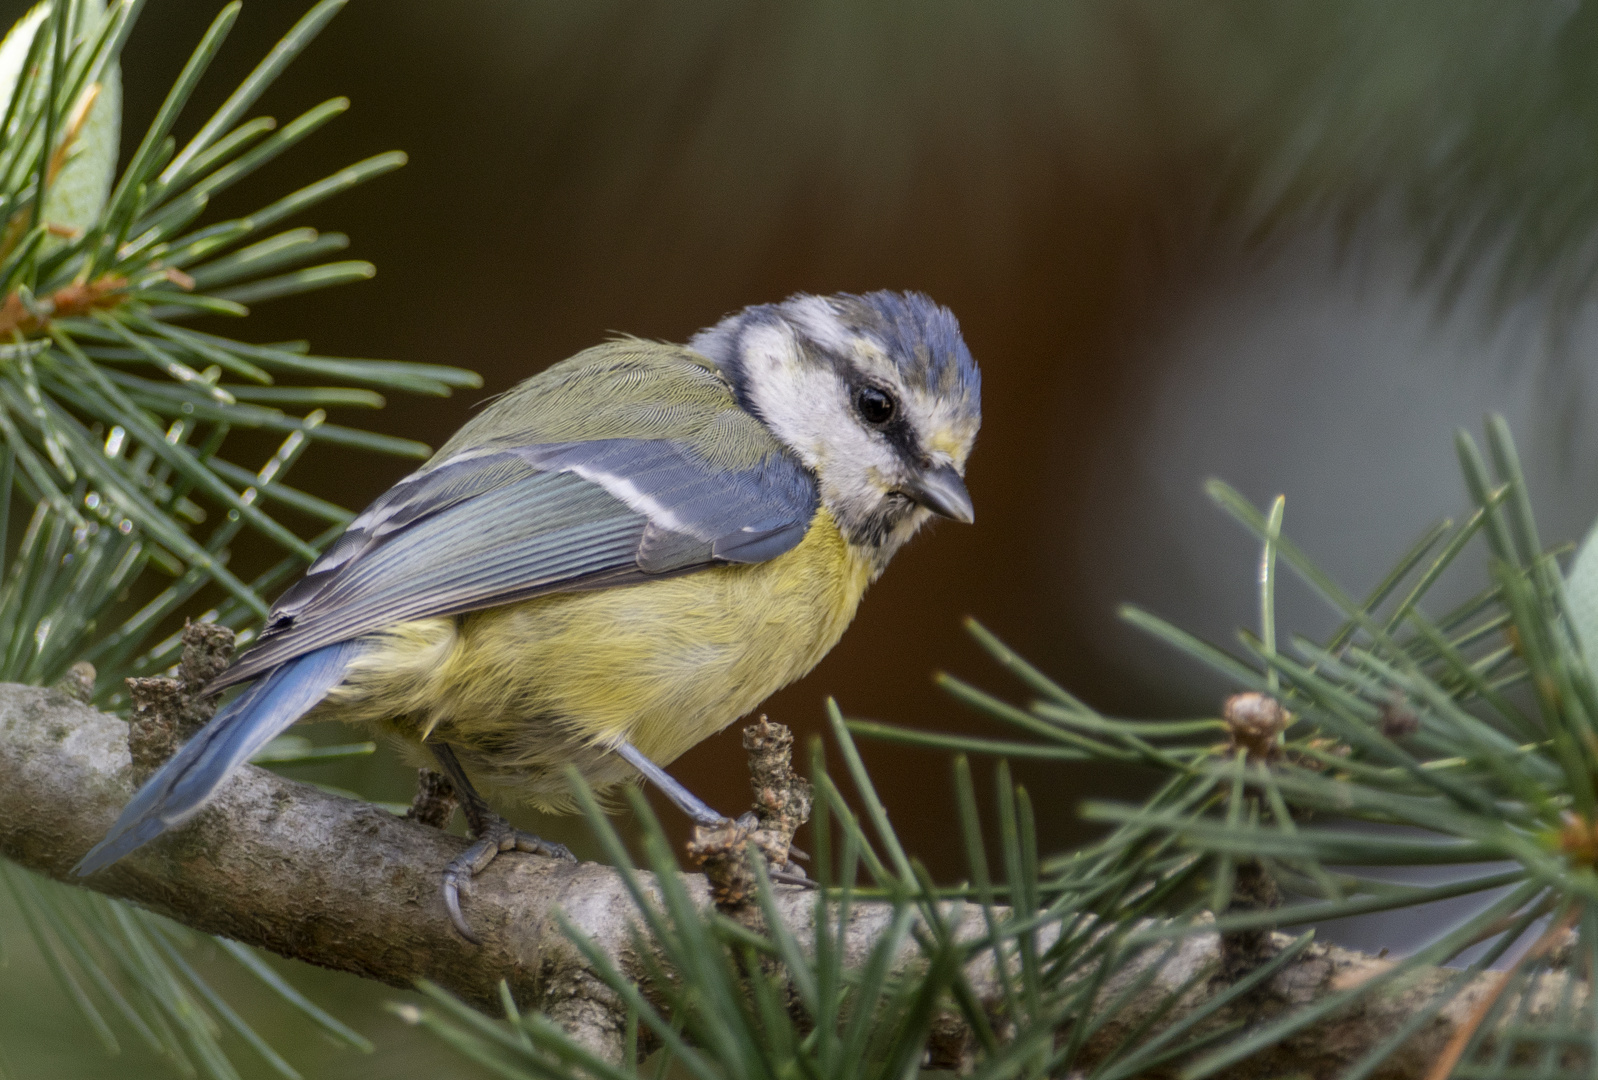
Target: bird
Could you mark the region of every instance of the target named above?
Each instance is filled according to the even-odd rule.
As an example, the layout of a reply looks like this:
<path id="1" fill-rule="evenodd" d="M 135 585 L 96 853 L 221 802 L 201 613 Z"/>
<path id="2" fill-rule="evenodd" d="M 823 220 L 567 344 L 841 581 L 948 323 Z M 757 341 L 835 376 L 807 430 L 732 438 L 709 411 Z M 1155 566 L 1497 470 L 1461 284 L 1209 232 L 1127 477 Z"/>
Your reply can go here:
<path id="1" fill-rule="evenodd" d="M 203 689 L 208 695 L 249 683 L 147 780 L 74 871 L 90 875 L 193 817 L 242 763 L 295 721 L 336 719 L 384 732 L 429 750 L 457 792 L 474 843 L 443 870 L 442 898 L 458 932 L 476 941 L 459 903 L 472 878 L 504 850 L 570 858 L 565 848 L 512 828 L 478 791 L 472 777 L 548 812 L 572 811 L 568 765 L 597 790 L 647 779 L 700 825 L 727 821 L 673 778 L 663 767 L 813 668 L 835 645 L 895 553 L 932 517 L 974 522 L 964 471 L 980 426 L 981 375 L 952 312 L 919 292 L 879 292 L 799 295 L 732 313 L 679 346 L 622 335 L 552 365 L 490 402 L 420 467 L 373 501 L 274 604 L 256 641 Z"/>

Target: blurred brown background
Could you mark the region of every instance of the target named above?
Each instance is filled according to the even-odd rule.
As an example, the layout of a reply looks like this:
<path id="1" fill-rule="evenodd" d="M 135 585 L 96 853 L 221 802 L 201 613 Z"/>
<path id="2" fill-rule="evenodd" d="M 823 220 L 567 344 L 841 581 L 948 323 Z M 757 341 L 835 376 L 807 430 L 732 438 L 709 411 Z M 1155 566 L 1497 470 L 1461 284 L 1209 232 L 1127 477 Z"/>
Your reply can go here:
<path id="1" fill-rule="evenodd" d="M 488 396 L 617 330 L 677 342 L 736 308 L 801 292 L 920 288 L 957 312 L 985 373 L 985 426 L 970 474 L 980 524 L 933 528 L 909 548 L 874 590 L 844 642 L 810 677 L 770 701 L 768 713 L 805 734 L 821 731 L 823 697 L 835 694 L 847 713 L 937 727 L 972 725 L 929 681 L 937 667 L 987 672 L 959 623 L 973 614 L 1093 698 L 1136 709 L 1140 691 L 1099 675 L 1086 655 L 1092 624 L 1071 600 L 1057 506 L 1082 500 L 1083 465 L 1099 437 L 1118 370 L 1107 349 L 1124 305 L 1128 258 L 1156 205 L 1153 178 L 1118 149 L 1084 145 L 1025 103 L 1026 79 L 971 100 L 1006 62 L 1005 41 L 964 40 L 957 26 L 921 28 L 903 16 L 850 27 L 864 38 L 830 43 L 818 64 L 801 41 L 808 19 L 780 8 L 582 7 L 506 2 L 454 4 L 354 2 L 268 96 L 259 110 L 286 119 L 337 93 L 355 100 L 351 112 L 211 209 L 233 215 L 371 153 L 401 147 L 411 156 L 407 168 L 314 211 L 306 222 L 352 235 L 351 254 L 379 265 L 373 283 L 257 307 L 247 331 L 257 340 L 310 337 L 319 352 L 447 362 L 481 371 L 485 389 L 441 401 L 393 396 L 385 413 L 355 421 L 438 445 Z M 964 860 L 945 846 L 948 764 L 937 755 L 873 746 L 866 751 L 901 829 L 942 878 L 960 874 Z M 127 50 L 127 140 L 135 138 L 216 9 L 211 1 L 152 0 Z M 189 116 L 195 124 L 301 12 L 296 3 L 249 4 Z M 345 505 L 360 507 L 409 469 L 403 462 L 317 450 L 296 473 L 302 484 Z M 748 800 L 736 727 L 682 759 L 676 773 L 712 803 L 734 809 Z M 1076 797 L 1120 779 L 1099 774 L 1079 792 L 1049 781 L 1046 846 L 1057 849 L 1077 833 L 1069 812 Z"/>
<path id="2" fill-rule="evenodd" d="M 1204 478 L 1221 475 L 1258 502 L 1287 493 L 1287 528 L 1355 594 L 1368 589 L 1424 526 L 1466 504 L 1452 459 L 1451 428 L 1502 410 L 1517 430 L 1548 542 L 1580 538 L 1598 507 L 1589 369 L 1595 145 L 1590 71 L 1598 23 L 1588 5 L 1047 3 L 727 3 L 355 0 L 257 107 L 283 121 L 336 94 L 354 98 L 351 112 L 211 207 L 213 218 L 239 214 L 373 152 L 405 149 L 409 166 L 292 221 L 352 235 L 351 256 L 378 264 L 375 281 L 259 306 L 241 330 L 252 341 L 310 338 L 318 352 L 450 363 L 481 371 L 486 387 L 445 400 L 393 397 L 384 413 L 337 418 L 439 444 L 488 396 L 615 331 L 678 341 L 740 306 L 803 292 L 921 289 L 955 310 L 984 372 L 986 424 L 969 471 L 978 524 L 932 528 L 898 557 L 840 646 L 805 680 L 769 701 L 767 712 L 805 735 L 821 732 L 827 694 L 849 715 L 1002 736 L 930 685 L 942 668 L 1019 698 L 959 628 L 972 614 L 1090 703 L 1122 715 L 1212 714 L 1227 687 L 1123 627 L 1113 612 L 1130 599 L 1220 642 L 1255 619 L 1254 544 L 1201 494 Z M 870 744 L 864 753 L 906 843 L 944 881 L 961 877 L 944 756 Z M 149 0 L 125 54 L 125 148 L 133 145 L 217 7 L 216 0 Z M 1149 778 L 1133 770 L 1021 766 L 1050 852 L 1088 836 L 1072 812 L 1083 797 L 1134 797 Z M 300 2 L 252 0 L 177 131 L 186 137 L 303 10 Z M 364 505 L 410 466 L 321 447 L 296 471 L 299 484 L 350 507 Z M 689 753 L 673 771 L 724 810 L 748 799 L 736 727 Z M 388 756 L 315 776 L 389 799 L 408 799 L 410 773 Z M 1331 622 L 1308 592 L 1288 582 L 1280 598 L 1287 630 L 1322 634 Z M 581 844 L 581 825 L 538 822 L 546 834 Z"/>
<path id="3" fill-rule="evenodd" d="M 1311 66 L 1379 70 L 1393 44 L 1362 38 L 1355 4 L 1319 25 L 1280 24 L 1257 5 L 1220 5 L 1184 21 L 1142 5 L 806 5 L 356 0 L 257 107 L 284 120 L 337 93 L 355 100 L 351 112 L 218 202 L 211 214 L 233 216 L 371 153 L 403 148 L 409 166 L 311 212 L 304 222 L 351 234 L 351 253 L 380 267 L 374 282 L 258 306 L 245 329 L 257 341 L 310 337 L 319 352 L 453 363 L 482 372 L 485 388 L 442 401 L 394 396 L 383 414 L 346 418 L 438 445 L 488 396 L 615 331 L 679 341 L 735 308 L 800 292 L 919 288 L 955 310 L 985 374 L 985 427 L 969 473 L 979 524 L 935 527 L 905 551 L 871 595 L 846 639 L 812 675 L 769 701 L 769 713 L 804 734 L 820 732 L 826 694 L 851 715 L 1000 734 L 931 687 L 930 673 L 944 667 L 1010 692 L 959 628 L 972 614 L 1096 706 L 1131 714 L 1211 713 L 1224 687 L 1118 624 L 1115 605 L 1133 599 L 1221 640 L 1254 619 L 1251 541 L 1204 501 L 1202 480 L 1220 474 L 1258 500 L 1289 493 L 1288 526 L 1356 592 L 1367 588 L 1421 527 L 1463 502 L 1450 460 L 1449 428 L 1507 408 L 1526 441 L 1534 477 L 1589 493 L 1570 434 L 1572 364 L 1550 364 L 1537 313 L 1484 328 L 1470 296 L 1446 316 L 1412 279 L 1417 242 L 1380 207 L 1338 235 L 1311 214 L 1275 223 L 1262 244 L 1227 211 L 1242 167 L 1268 153 L 1274 102 Z M 961 876 L 964 859 L 948 845 L 948 763 L 937 754 L 868 745 L 866 757 L 905 838 L 943 880 Z M 125 143 L 131 146 L 216 9 L 213 0 L 150 0 L 127 49 Z M 1039 803 L 1045 850 L 1083 838 L 1072 808 L 1082 797 L 1135 794 L 1144 778 L 1111 768 L 1021 769 Z M 302 12 L 299 3 L 250 3 L 186 116 L 192 129 Z M 358 508 L 404 473 L 405 463 L 321 448 L 296 473 L 311 490 Z M 685 756 L 675 772 L 715 805 L 739 808 L 747 796 L 736 727 Z M 1289 626 L 1314 632 L 1325 626 L 1319 607 L 1289 586 L 1283 600 Z M 1560 497 L 1553 529 L 1577 536 L 1593 505 Z M 409 777 L 386 760 L 362 779 L 401 797 Z M 1436 14 L 1391 29 L 1400 44 L 1442 29 Z M 1425 96 L 1411 88 L 1388 92 L 1397 116 Z M 1564 436 L 1540 438 L 1562 409 Z M 1293 31 L 1327 39 L 1310 48 Z"/>

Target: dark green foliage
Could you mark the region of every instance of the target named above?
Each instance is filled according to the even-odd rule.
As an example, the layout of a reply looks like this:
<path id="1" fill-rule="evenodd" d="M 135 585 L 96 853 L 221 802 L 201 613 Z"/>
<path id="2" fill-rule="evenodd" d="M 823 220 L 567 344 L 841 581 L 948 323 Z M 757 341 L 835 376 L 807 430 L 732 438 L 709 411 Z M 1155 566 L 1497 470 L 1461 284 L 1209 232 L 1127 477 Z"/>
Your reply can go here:
<path id="1" fill-rule="evenodd" d="M 314 261 L 347 245 L 345 237 L 301 227 L 270 234 L 273 224 L 403 163 L 403 154 L 380 154 L 231 222 L 199 224 L 209 198 L 297 143 L 348 106 L 336 98 L 283 127 L 244 114 L 342 4 L 325 0 L 304 17 L 181 150 L 168 134 L 240 10 L 236 3 L 223 9 L 190 59 L 126 169 L 113 184 L 120 111 L 117 63 L 139 1 L 59 0 L 24 19 L 0 53 L 16 62 L 0 130 L 0 546 L 10 560 L 0 584 L 0 680 L 52 684 L 81 659 L 96 665 L 98 701 L 116 706 L 125 676 L 159 674 L 178 658 L 175 616 L 189 614 L 249 633 L 273 595 L 343 528 L 350 512 L 287 485 L 286 475 L 312 444 L 419 458 L 430 452 L 422 444 L 328 423 L 325 408 L 382 406 L 377 389 L 436 394 L 480 383 L 469 371 L 431 365 L 320 357 L 293 346 L 257 346 L 181 325 L 199 314 L 244 315 L 243 304 L 370 277 L 370 264 Z M 132 1035 L 184 1075 L 237 1076 L 217 1039 L 230 1029 L 285 1078 L 299 1075 L 197 972 L 184 955 L 197 936 L 148 913 L 0 864 L 12 900 L 50 968 L 106 1051 Z M 343 1042 L 367 1050 L 371 1044 L 305 999 L 248 949 L 222 941 L 223 950 Z M 247 581 L 228 570 L 230 547 L 245 529 L 254 531 L 282 551 L 278 563 Z M 226 437 L 235 428 L 278 432 L 282 442 L 261 464 L 230 461 Z M 261 760 L 278 764 L 372 751 L 372 743 L 314 750 L 301 738 L 269 745 Z M 321 524 L 304 538 L 273 516 L 284 507 Z"/>
<path id="2" fill-rule="evenodd" d="M 202 937 L 166 919 L 80 889 L 61 887 L 0 861 L 0 878 L 53 974 L 77 1006 L 88 1029 L 107 1053 L 119 1053 L 122 1039 L 135 1038 L 186 1075 L 238 1076 L 219 1042 L 225 1029 L 237 1034 L 280 1075 L 293 1079 L 299 1074 L 197 972 L 188 958 Z M 299 994 L 249 948 L 219 938 L 218 943 L 234 959 L 337 1040 L 358 1049 L 371 1050 L 371 1043 Z"/>
<path id="3" fill-rule="evenodd" d="M 342 5 L 326 0 L 303 18 L 180 150 L 168 134 L 238 14 L 237 3 L 224 8 L 196 49 L 121 177 L 111 184 L 117 124 L 93 122 L 105 99 L 137 2 L 122 0 L 104 11 L 92 0 L 71 0 L 45 12 L 0 129 L 0 339 L 0 428 L 5 440 L 4 483 L 37 508 L 5 586 L 4 676 L 35 681 L 56 679 L 72 661 L 88 658 L 102 669 L 101 692 L 113 699 L 123 674 L 156 672 L 176 658 L 174 638 L 149 646 L 146 636 L 213 586 L 219 590 L 210 619 L 243 630 L 266 612 L 266 598 L 306 564 L 348 518 L 348 512 L 286 485 L 286 474 L 310 444 L 425 458 L 425 445 L 326 422 L 325 406 L 380 406 L 381 395 L 358 387 L 279 385 L 279 379 L 328 380 L 438 395 L 479 382 L 470 372 L 433 365 L 320 357 L 290 346 L 258 346 L 182 326 L 183 319 L 204 313 L 242 315 L 250 302 L 370 277 L 368 263 L 305 264 L 346 245 L 345 237 L 301 227 L 270 234 L 273 224 L 403 163 L 403 154 L 378 154 L 235 220 L 196 225 L 211 197 L 292 146 L 348 106 L 342 98 L 325 103 L 277 131 L 271 118 L 244 119 L 252 103 Z M 255 531 L 283 552 L 282 563 L 248 582 L 228 570 L 230 546 L 243 530 Z M 281 432 L 285 441 L 262 465 L 229 460 L 226 436 L 235 428 Z M 323 533 L 302 538 L 273 516 L 281 506 L 326 522 Z M 95 586 L 56 622 L 54 609 L 75 581 Z M 134 588 L 148 572 L 171 578 L 165 589 Z M 78 198 L 59 200 L 54 186 L 71 181 Z M 80 176 L 80 164 L 105 170 L 102 178 Z M 131 594 L 145 598 L 136 609 L 123 602 Z"/>

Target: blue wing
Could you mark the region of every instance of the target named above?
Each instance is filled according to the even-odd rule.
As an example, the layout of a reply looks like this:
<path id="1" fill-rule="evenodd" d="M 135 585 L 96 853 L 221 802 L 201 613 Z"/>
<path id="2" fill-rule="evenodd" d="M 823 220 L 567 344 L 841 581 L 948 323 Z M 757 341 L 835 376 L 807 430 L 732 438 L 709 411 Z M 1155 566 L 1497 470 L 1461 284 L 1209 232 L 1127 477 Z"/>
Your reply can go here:
<path id="1" fill-rule="evenodd" d="M 364 512 L 274 609 L 260 642 L 212 685 L 217 689 L 255 677 L 288 659 L 401 622 L 482 609 L 552 592 L 634 583 L 721 563 L 766 561 L 798 544 L 819 505 L 814 477 L 789 455 L 773 452 L 754 467 L 739 471 L 715 470 L 675 440 L 615 439 L 472 449 L 408 477 Z"/>

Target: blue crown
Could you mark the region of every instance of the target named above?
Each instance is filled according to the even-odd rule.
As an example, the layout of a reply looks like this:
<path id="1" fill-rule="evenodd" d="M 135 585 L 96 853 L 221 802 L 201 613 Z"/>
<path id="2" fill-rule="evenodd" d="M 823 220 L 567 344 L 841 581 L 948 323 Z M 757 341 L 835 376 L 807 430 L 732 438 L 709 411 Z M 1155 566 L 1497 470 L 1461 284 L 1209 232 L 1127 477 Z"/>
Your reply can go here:
<path id="1" fill-rule="evenodd" d="M 980 409 L 981 373 L 961 334 L 955 314 L 921 293 L 880 290 L 861 295 L 843 293 L 830 299 L 841 316 L 859 330 L 876 338 L 888 355 L 894 359 L 908 386 L 920 385 L 944 399 L 965 398 L 973 409 Z"/>

